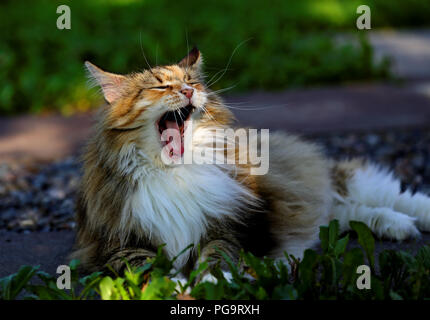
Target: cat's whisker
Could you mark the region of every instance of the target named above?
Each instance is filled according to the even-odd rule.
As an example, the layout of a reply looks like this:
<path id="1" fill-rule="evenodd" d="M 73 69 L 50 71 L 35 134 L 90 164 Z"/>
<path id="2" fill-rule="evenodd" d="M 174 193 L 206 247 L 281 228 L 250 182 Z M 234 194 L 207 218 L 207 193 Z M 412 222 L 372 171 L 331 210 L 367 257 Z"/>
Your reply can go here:
<path id="1" fill-rule="evenodd" d="M 181 110 L 181 109 L 178 109 L 179 113 L 179 115 L 181 119 L 182 123 L 184 120 L 183 114 Z"/>
<path id="2" fill-rule="evenodd" d="M 211 114 L 210 116 L 210 114 L 205 106 L 202 106 L 202 109 L 207 116 L 212 120 L 215 121 L 215 120 L 212 116 Z"/>
<path id="3" fill-rule="evenodd" d="M 187 52 L 190 52 L 188 37 L 188 33 L 186 28 L 185 30 L 186 40 L 187 48 Z M 189 69 L 189 57 L 187 56 L 186 72 L 188 73 Z"/>
<path id="4" fill-rule="evenodd" d="M 218 122 L 218 121 L 215 120 L 211 114 L 210 114 L 205 106 L 202 107 L 203 110 L 209 118 L 217 124 L 220 125 Z"/>
<path id="5" fill-rule="evenodd" d="M 251 111 L 266 110 L 276 108 L 281 108 L 286 106 L 284 105 L 275 105 L 264 107 L 243 107 L 245 108 L 235 107 L 224 104 L 224 106 L 230 109 L 245 111 Z"/>
<path id="6" fill-rule="evenodd" d="M 155 61 L 156 67 L 158 64 L 158 45 L 157 43 L 156 48 Z"/>
<path id="7" fill-rule="evenodd" d="M 288 106 L 288 104 L 275 104 L 263 106 L 256 106 L 245 102 L 233 103 L 222 103 L 214 102 L 214 104 L 226 107 L 230 109 L 240 110 L 247 111 L 254 111 L 270 109 L 277 108 L 284 108 Z M 231 106 L 231 104 L 243 105 L 244 107 L 242 108 L 234 106 Z"/>
<path id="8" fill-rule="evenodd" d="M 213 85 L 219 81 L 225 74 L 227 71 L 231 63 L 233 57 L 235 53 L 242 45 L 251 40 L 251 38 L 248 39 L 243 41 L 237 45 L 230 56 L 230 57 L 226 66 L 223 70 L 223 72 L 217 79 L 212 81 L 213 77 L 209 80 L 207 86 L 209 87 Z"/>
<path id="9" fill-rule="evenodd" d="M 175 121 L 179 128 L 179 124 L 176 117 L 176 112 L 173 113 L 175 120 Z"/>
<path id="10" fill-rule="evenodd" d="M 141 51 L 145 61 L 149 69 L 149 71 L 152 75 L 153 73 L 152 68 L 148 61 L 143 49 L 142 38 L 142 30 L 140 30 L 140 36 L 139 38 Z"/>
<path id="11" fill-rule="evenodd" d="M 211 82 L 214 78 L 215 77 L 219 74 L 226 71 L 225 69 L 220 69 L 222 70 L 217 71 L 211 78 L 207 83 L 206 85 L 208 88 L 212 85 Z"/>
<path id="12" fill-rule="evenodd" d="M 219 93 L 227 91 L 232 89 L 237 85 L 235 85 L 225 88 L 214 91 L 208 93 L 208 96 L 215 95 Z"/>

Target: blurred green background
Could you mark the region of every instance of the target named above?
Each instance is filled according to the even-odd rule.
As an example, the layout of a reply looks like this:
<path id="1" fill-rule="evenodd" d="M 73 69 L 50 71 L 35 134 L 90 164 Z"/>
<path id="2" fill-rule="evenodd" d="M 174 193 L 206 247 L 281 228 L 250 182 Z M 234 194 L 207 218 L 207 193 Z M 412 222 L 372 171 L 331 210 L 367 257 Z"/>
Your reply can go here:
<path id="1" fill-rule="evenodd" d="M 57 110 L 64 114 L 87 110 L 98 105 L 100 98 L 96 91 L 88 89 L 82 62 L 89 60 L 108 71 L 123 73 L 140 70 L 146 66 L 143 51 L 151 64 L 165 64 L 174 62 L 185 56 L 188 45 L 198 45 L 205 58 L 208 77 L 220 75 L 231 57 L 231 63 L 225 75 L 212 86 L 214 90 L 234 86 L 233 91 L 258 90 L 275 90 L 291 87 L 389 78 L 389 63 L 374 63 L 371 47 L 365 37 L 366 31 L 358 31 L 355 25 L 357 17 L 356 8 L 363 3 L 372 8 L 372 28 L 417 27 L 430 25 L 430 0 L 381 0 L 377 1 L 351 0 L 287 0 L 267 1 L 249 0 L 245 1 L 223 0 L 214 1 L 118 0 L 78 0 L 68 1 L 62 0 L 4 1 L 0 3 L 0 115 L 7 115 L 29 112 L 36 113 Z M 70 5 L 72 25 L 71 30 L 57 30 L 56 25 L 57 15 L 56 8 L 62 4 Z M 352 36 L 348 41 L 335 41 L 335 36 L 346 32 Z"/>

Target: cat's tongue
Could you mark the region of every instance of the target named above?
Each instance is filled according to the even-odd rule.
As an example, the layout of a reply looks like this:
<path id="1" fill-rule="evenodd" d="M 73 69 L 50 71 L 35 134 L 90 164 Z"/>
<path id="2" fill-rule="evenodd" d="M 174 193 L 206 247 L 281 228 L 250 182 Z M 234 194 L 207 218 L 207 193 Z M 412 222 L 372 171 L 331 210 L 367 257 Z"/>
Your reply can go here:
<path id="1" fill-rule="evenodd" d="M 168 143 L 169 150 L 171 154 L 171 156 L 175 155 L 176 156 L 181 156 L 184 152 L 184 146 L 183 142 L 181 129 L 177 123 L 176 121 L 166 121 L 165 124 L 167 129 L 172 129 L 176 130 L 177 133 L 173 135 L 170 139 Z"/>

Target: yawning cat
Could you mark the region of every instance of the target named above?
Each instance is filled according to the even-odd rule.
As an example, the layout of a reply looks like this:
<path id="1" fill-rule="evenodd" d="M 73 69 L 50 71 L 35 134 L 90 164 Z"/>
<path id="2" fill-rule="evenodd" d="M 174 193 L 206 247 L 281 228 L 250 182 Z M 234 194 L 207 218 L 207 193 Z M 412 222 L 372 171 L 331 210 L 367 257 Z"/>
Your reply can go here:
<path id="1" fill-rule="evenodd" d="M 430 198 L 420 193 L 401 192 L 400 184 L 388 171 L 366 161 L 356 160 L 337 162 L 325 158 L 320 147 L 296 136 L 283 133 L 271 133 L 267 145 L 270 157 L 268 173 L 260 175 L 251 174 L 252 164 L 240 162 L 225 164 L 166 164 L 162 157 L 183 158 L 185 149 L 184 136 L 188 133 L 193 138 L 192 145 L 204 144 L 205 137 L 215 130 L 233 127 L 234 117 L 217 94 L 206 87 L 202 73 L 202 58 L 200 52 L 195 48 L 177 64 L 155 67 L 139 73 L 120 75 L 105 72 L 87 61 L 86 66 L 92 77 L 101 88 L 108 105 L 104 108 L 84 156 L 84 171 L 77 209 L 78 232 L 74 257 L 79 259 L 88 270 L 102 269 L 107 263 L 117 270 L 124 268 L 123 257 L 133 265 L 140 265 L 149 257 L 154 256 L 158 246 L 165 244 L 164 251 L 171 259 L 190 244 L 201 247 L 201 259 L 219 258 L 218 247 L 236 261 L 240 248 L 248 250 L 259 256 L 267 256 L 282 259 L 284 251 L 300 258 L 306 248 L 312 247 L 318 239 L 319 226 L 327 224 L 332 219 L 338 219 L 342 230 L 347 230 L 349 220 L 364 221 L 377 235 L 399 240 L 419 235 L 418 228 L 430 232 Z M 175 267 L 184 271 L 191 270 L 196 264 L 197 250 L 193 249 L 180 256 L 175 262 Z M 163 139 L 163 133 L 169 129 L 179 133 L 175 139 Z M 245 151 L 235 148 L 237 156 Z"/>

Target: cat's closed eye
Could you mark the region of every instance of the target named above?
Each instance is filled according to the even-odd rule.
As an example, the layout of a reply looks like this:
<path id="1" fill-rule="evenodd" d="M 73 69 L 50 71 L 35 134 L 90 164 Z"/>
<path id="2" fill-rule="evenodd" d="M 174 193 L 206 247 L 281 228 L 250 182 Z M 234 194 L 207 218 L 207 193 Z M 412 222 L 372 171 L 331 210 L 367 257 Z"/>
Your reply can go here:
<path id="1" fill-rule="evenodd" d="M 157 89 L 162 90 L 167 89 L 172 87 L 168 85 L 166 86 L 161 86 L 151 87 L 148 89 Z"/>

